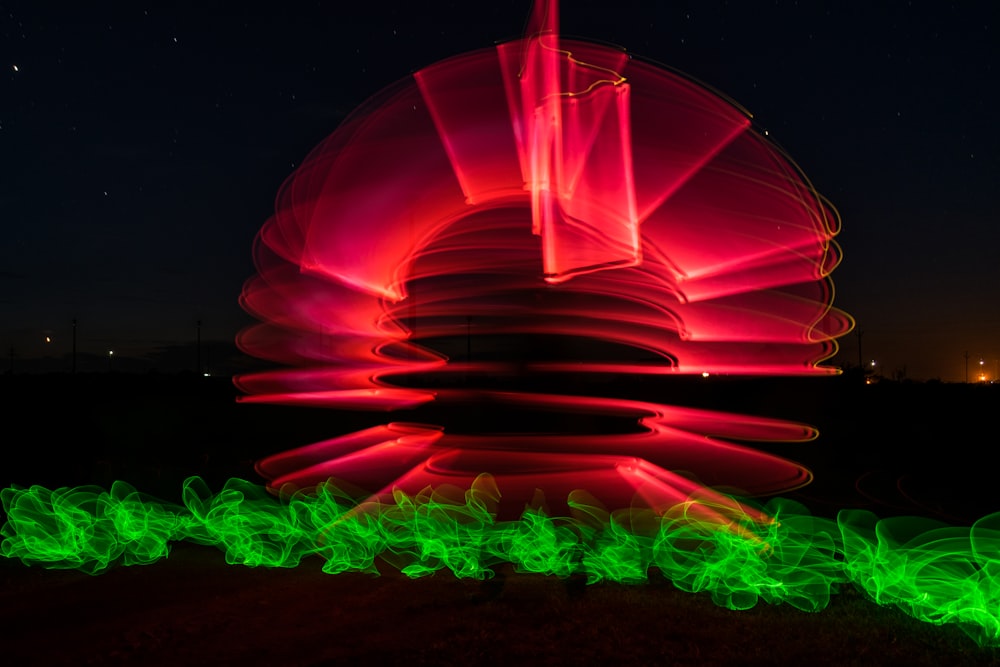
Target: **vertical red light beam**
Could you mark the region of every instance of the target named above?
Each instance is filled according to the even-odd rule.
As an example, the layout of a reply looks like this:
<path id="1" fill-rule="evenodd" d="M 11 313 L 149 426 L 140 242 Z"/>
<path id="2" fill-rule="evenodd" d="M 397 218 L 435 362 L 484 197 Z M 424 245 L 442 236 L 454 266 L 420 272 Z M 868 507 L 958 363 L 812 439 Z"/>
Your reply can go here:
<path id="1" fill-rule="evenodd" d="M 602 51 L 602 62 L 583 62 L 562 47 L 558 33 L 558 2 L 536 2 L 525 39 L 518 43 L 501 45 L 498 49 L 525 187 L 531 194 L 532 231 L 541 237 L 544 278 L 551 283 L 561 283 L 577 275 L 612 268 L 639 265 L 641 258 L 630 129 L 630 87 L 619 71 L 627 61 L 624 52 Z"/>

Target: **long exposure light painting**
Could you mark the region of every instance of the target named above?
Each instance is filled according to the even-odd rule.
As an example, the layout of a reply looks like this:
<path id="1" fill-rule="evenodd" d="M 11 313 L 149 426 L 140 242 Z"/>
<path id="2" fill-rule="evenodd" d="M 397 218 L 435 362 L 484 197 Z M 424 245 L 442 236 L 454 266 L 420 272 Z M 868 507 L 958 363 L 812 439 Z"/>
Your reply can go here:
<path id="1" fill-rule="evenodd" d="M 621 50 L 558 38 L 554 3 L 537 5 L 527 38 L 439 62 L 377 96 L 310 154 L 279 194 L 276 213 L 261 231 L 256 250 L 257 276 L 244 288 L 243 305 L 263 323 L 239 336 L 244 351 L 292 368 L 241 377 L 236 382 L 252 401 L 391 410 L 435 403 L 631 416 L 640 424 L 632 433 L 586 435 L 454 433 L 446 425 L 389 424 L 261 460 L 257 470 L 274 486 L 310 487 L 334 478 L 383 496 L 447 484 L 466 489 L 480 473 L 492 474 L 500 492 L 500 517 L 515 518 L 542 495 L 548 511 L 564 513 L 569 492 L 584 489 L 609 510 L 639 504 L 662 512 L 700 495 L 709 501 L 689 510 L 713 514 L 724 524 L 728 507 L 741 516 L 747 510 L 708 490 L 722 486 L 750 495 L 772 494 L 808 483 L 810 473 L 796 464 L 719 439 L 802 441 L 815 435 L 803 425 L 619 399 L 496 389 L 502 378 L 518 378 L 522 388 L 559 374 L 568 386 L 594 374 L 796 374 L 832 372 L 820 366 L 851 320 L 832 308 L 829 274 L 837 262 L 837 217 L 783 154 L 758 133 L 740 108 L 679 75 L 631 59 Z"/>
<path id="2" fill-rule="evenodd" d="M 838 261 L 838 216 L 783 153 L 760 134 L 740 107 L 682 76 L 603 45 L 559 39 L 555 1 L 536 5 L 525 38 L 436 63 L 376 95 L 315 149 L 284 185 L 254 248 L 258 274 L 246 283 L 241 304 L 261 322 L 239 335 L 241 349 L 280 368 L 235 379 L 245 401 L 416 414 L 433 406 L 443 423 L 393 420 L 265 458 L 257 466 L 268 487 L 233 478 L 214 496 L 197 476 L 185 481 L 182 505 L 155 501 L 120 481 L 110 489 L 4 489 L 3 556 L 96 573 L 113 564 L 153 563 L 178 539 L 221 547 L 232 564 L 294 566 L 307 556 L 320 555 L 326 572 L 375 571 L 378 559 L 414 577 L 444 569 L 459 576 L 488 577 L 501 562 L 526 572 L 636 583 L 656 569 L 685 591 L 708 591 L 719 604 L 744 609 L 764 600 L 819 611 L 843 582 L 932 623 L 956 622 L 981 644 L 1000 641 L 999 524 L 996 514 L 963 529 L 916 518 L 879 519 L 867 512 L 844 509 L 835 520 L 812 517 L 802 506 L 772 496 L 808 484 L 812 474 L 800 465 L 738 443 L 747 441 L 804 442 L 817 436 L 812 427 L 784 421 L 659 404 L 644 396 L 587 393 L 604 379 L 672 375 L 781 375 L 834 373 L 823 365 L 852 320 L 832 307 L 831 273 Z M 601 418 L 615 427 L 590 429 Z"/>

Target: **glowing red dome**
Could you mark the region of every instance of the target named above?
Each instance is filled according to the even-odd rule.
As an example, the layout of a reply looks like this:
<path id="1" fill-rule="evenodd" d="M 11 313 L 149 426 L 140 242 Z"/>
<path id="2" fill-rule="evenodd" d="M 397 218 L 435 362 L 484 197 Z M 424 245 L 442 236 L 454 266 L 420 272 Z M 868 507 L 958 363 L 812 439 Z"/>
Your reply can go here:
<path id="1" fill-rule="evenodd" d="M 636 492 L 654 507 L 683 500 L 702 487 L 668 470 L 694 470 L 700 483 L 768 494 L 808 482 L 808 470 L 750 449 L 705 438 L 705 433 L 743 439 L 803 440 L 816 434 L 801 425 L 624 400 L 468 389 L 468 378 L 562 374 L 721 374 L 780 375 L 834 373 L 821 365 L 852 325 L 849 316 L 832 308 L 831 272 L 838 262 L 838 216 L 784 153 L 756 130 L 744 110 L 690 79 L 606 46 L 558 39 L 554 3 L 539 5 L 527 38 L 438 62 L 378 94 L 321 143 L 286 182 L 256 245 L 257 275 L 246 284 L 241 304 L 262 323 L 242 332 L 238 342 L 245 352 L 287 367 L 236 379 L 247 400 L 369 409 L 396 409 L 436 401 L 529 405 L 536 408 L 633 415 L 641 424 L 636 433 L 613 435 L 460 436 L 434 426 L 383 426 L 265 459 L 258 468 L 274 484 L 314 485 L 332 476 L 377 492 L 445 483 L 467 486 L 480 472 L 495 475 L 501 494 L 522 505 L 536 488 L 557 496 L 582 487 L 611 505 L 633 502 Z M 422 379 L 462 375 L 465 385 L 427 386 Z M 502 352 L 504 337 L 518 341 L 516 358 Z M 575 357 L 564 348 L 584 349 L 588 340 L 598 346 Z"/>

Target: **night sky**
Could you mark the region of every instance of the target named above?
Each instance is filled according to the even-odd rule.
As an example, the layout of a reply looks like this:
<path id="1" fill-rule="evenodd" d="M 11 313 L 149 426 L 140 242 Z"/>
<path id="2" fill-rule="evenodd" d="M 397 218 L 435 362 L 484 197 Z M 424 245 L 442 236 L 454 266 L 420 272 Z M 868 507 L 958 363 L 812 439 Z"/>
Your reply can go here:
<path id="1" fill-rule="evenodd" d="M 229 372 L 239 367 L 225 352 L 240 329 L 251 322 L 236 303 L 243 283 L 253 272 L 251 249 L 254 235 L 272 211 L 276 192 L 303 157 L 365 99 L 395 81 L 440 59 L 521 37 L 532 3 L 521 0 L 485 2 L 100 3 L 100 9 L 27 1 L 0 4 L 0 342 L 5 348 L 4 370 L 66 370 L 75 317 L 81 370 L 106 370 L 110 348 L 121 369 L 190 370 L 196 335 L 215 351 L 214 371 Z M 866 364 L 874 358 L 884 374 L 962 382 L 968 353 L 969 376 L 1000 371 L 1000 230 L 996 189 L 1000 174 L 1000 141 L 997 129 L 997 3 L 740 2 L 564 1 L 560 9 L 563 35 L 620 45 L 637 57 L 664 63 L 722 92 L 746 108 L 841 213 L 844 262 L 834 273 L 836 305 L 856 317 Z M 838 359 L 858 363 L 858 335 L 843 337 Z"/>

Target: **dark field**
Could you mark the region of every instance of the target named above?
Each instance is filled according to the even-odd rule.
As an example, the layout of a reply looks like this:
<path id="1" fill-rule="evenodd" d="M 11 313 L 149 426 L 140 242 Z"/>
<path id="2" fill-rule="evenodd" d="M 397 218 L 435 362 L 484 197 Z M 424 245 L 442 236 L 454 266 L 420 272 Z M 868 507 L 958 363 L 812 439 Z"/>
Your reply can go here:
<path id="1" fill-rule="evenodd" d="M 297 665 L 377 663 L 390 664 L 864 664 L 951 665 L 1000 663 L 997 650 L 980 648 L 957 627 L 924 624 L 891 607 L 880 607 L 853 590 L 839 592 L 826 610 L 811 615 L 786 605 L 764 605 L 740 613 L 716 606 L 707 595 L 682 593 L 654 575 L 646 585 L 594 584 L 506 572 L 501 584 L 458 579 L 444 572 L 413 581 L 385 566 L 383 576 L 323 574 L 319 562 L 278 570 L 225 565 L 221 551 L 179 543 L 168 558 L 150 566 L 120 567 L 98 576 L 24 566 L 18 561 L 0 558 L 2 655 L 8 664 L 252 664 Z M 348 414 L 315 409 L 239 404 L 227 378 L 114 375 L 0 376 L 4 402 L 3 485 L 60 487 L 93 484 L 106 487 L 118 478 L 153 496 L 177 503 L 184 478 L 199 474 L 215 490 L 230 476 L 259 481 L 252 463 L 262 456 L 386 421 L 437 421 L 418 412 Z M 865 387 L 847 377 L 791 380 L 720 380 L 633 385 L 625 390 L 663 402 L 796 420 L 819 427 L 821 437 L 810 443 L 756 446 L 805 463 L 817 476 L 812 485 L 789 495 L 824 517 L 846 507 L 868 508 L 881 517 L 912 514 L 964 525 L 999 509 L 992 468 L 999 386 L 886 383 Z"/>

